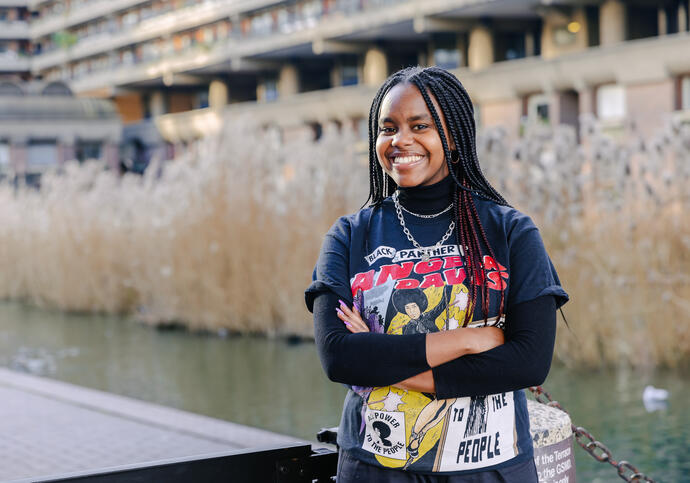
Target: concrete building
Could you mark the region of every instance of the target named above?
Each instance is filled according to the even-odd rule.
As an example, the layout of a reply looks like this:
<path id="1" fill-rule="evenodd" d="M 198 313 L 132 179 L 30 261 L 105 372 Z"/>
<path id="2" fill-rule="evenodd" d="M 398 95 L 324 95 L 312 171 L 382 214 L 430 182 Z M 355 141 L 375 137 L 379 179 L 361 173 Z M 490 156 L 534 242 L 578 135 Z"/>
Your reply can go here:
<path id="1" fill-rule="evenodd" d="M 60 165 L 69 160 L 103 159 L 113 169 L 119 169 L 119 146 L 121 139 L 122 126 L 114 104 L 104 99 L 76 98 L 66 84 L 56 81 L 47 83 L 36 81 L 18 83 L 0 80 L 0 178 L 24 179 L 33 184 L 45 169 Z"/>
<path id="2" fill-rule="evenodd" d="M 122 135 L 122 125 L 114 104 L 106 99 L 75 97 L 68 84 L 59 80 L 51 81 L 34 80 L 44 76 L 32 74 L 31 64 L 36 47 L 30 29 L 35 13 L 35 5 L 22 0 L 0 0 L 0 178 L 21 179 L 34 184 L 45 169 L 63 164 L 67 160 L 103 159 L 113 168 L 119 168 L 119 146 Z"/>
<path id="3" fill-rule="evenodd" d="M 440 65 L 455 72 L 468 89 L 477 107 L 477 119 L 482 126 L 504 125 L 511 135 L 518 136 L 528 125 L 562 123 L 576 125 L 579 115 L 590 112 L 608 129 L 615 130 L 626 120 L 635 119 L 638 129 L 650 132 L 670 114 L 685 118 L 690 107 L 690 38 L 687 0 L 282 0 L 0 0 L 0 52 L 12 52 L 14 75 L 67 83 L 78 96 L 112 99 L 125 125 L 124 138 L 139 151 L 155 145 L 170 157 L 176 145 L 217 129 L 223 112 L 236 117 L 251 116 L 289 131 L 307 125 L 317 130 L 323 122 L 354 123 L 361 128 L 375 88 L 389 73 L 407 65 Z"/>

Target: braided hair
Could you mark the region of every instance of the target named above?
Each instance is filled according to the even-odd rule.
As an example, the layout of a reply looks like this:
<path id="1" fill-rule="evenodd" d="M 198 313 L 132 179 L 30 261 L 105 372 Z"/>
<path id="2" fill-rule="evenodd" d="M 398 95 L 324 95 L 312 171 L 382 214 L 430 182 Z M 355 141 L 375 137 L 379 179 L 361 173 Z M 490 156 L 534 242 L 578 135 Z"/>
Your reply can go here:
<path id="1" fill-rule="evenodd" d="M 452 73 L 438 67 L 421 68 L 417 66 L 403 69 L 390 76 L 379 89 L 372 103 L 369 115 L 369 153 L 370 193 L 366 203 L 373 207 L 379 207 L 385 198 L 393 193 L 397 186 L 391 177 L 384 172 L 377 159 L 376 144 L 381 103 L 388 92 L 397 84 L 410 84 L 418 88 L 431 114 L 440 137 L 449 172 L 455 183 L 453 197 L 453 217 L 456 225 L 455 238 L 464 262 L 469 283 L 469 295 L 471 302 L 465 314 L 464 327 L 472 320 L 472 313 L 480 294 L 485 324 L 488 320 L 489 299 L 487 271 L 482 259 L 482 243 L 492 258 L 496 259 L 478 215 L 472 195 L 484 198 L 500 205 L 508 206 L 507 202 L 491 185 L 481 171 L 476 150 L 476 132 L 473 106 L 469 96 L 462 84 Z M 441 119 L 432 102 L 431 95 L 437 101 L 456 150 L 451 151 L 442 126 Z M 499 273 L 501 293 L 498 317 L 504 316 L 505 307 L 505 285 Z"/>

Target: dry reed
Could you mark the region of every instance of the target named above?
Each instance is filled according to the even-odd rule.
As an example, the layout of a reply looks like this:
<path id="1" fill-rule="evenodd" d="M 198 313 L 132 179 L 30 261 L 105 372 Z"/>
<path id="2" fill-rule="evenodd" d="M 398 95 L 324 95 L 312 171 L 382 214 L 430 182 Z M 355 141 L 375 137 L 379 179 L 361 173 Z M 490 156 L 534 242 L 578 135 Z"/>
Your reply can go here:
<path id="1" fill-rule="evenodd" d="M 133 314 L 150 323 L 180 323 L 194 329 L 310 335 L 311 321 L 302 301 L 323 235 L 337 216 L 357 209 L 364 201 L 368 188 L 366 161 L 354 133 L 329 127 L 317 143 L 302 138 L 283 142 L 277 133 L 228 122 L 220 135 L 195 144 L 186 155 L 165 165 L 154 163 L 143 177 L 127 175 L 118 179 L 95 163 L 65 165 L 64 173 L 46 174 L 39 191 L 0 186 L 0 296 L 65 310 Z M 676 366 L 690 361 L 690 276 L 690 240 L 687 184 L 690 171 L 690 131 L 687 126 L 671 126 L 647 143 L 632 132 L 615 142 L 584 121 L 579 145 L 572 130 L 563 127 L 530 133 L 513 146 L 499 129 L 483 132 L 479 153 L 490 179 L 515 206 L 532 215 L 542 231 L 547 247 L 572 300 L 565 308 L 572 329 L 559 328 L 557 358 L 568 364 L 607 365 L 615 364 Z"/>

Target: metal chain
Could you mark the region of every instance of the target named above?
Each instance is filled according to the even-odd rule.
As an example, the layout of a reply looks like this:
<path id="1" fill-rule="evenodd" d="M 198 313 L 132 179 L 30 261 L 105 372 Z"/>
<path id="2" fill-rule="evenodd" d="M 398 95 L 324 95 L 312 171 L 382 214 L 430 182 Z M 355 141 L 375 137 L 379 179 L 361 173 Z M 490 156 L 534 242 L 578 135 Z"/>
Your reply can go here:
<path id="1" fill-rule="evenodd" d="M 454 206 L 451 204 L 447 207 L 441 211 L 437 213 L 427 215 L 423 214 L 418 214 L 411 211 L 406 208 L 400 204 L 401 209 L 407 213 L 411 215 L 419 218 L 428 219 L 432 219 L 437 217 L 447 212 Z M 392 195 L 393 201 L 399 203 L 398 198 L 398 193 L 397 191 Z"/>
<path id="2" fill-rule="evenodd" d="M 441 239 L 433 247 L 427 248 L 422 247 L 413 237 L 411 233 L 405 224 L 404 218 L 402 213 L 402 209 L 397 197 L 393 197 L 397 216 L 404 233 L 409 241 L 413 244 L 413 246 L 423 252 L 422 261 L 429 261 L 431 251 L 440 247 L 452 234 L 455 227 L 455 222 L 451 221 L 448 229 Z"/>
<path id="3" fill-rule="evenodd" d="M 625 460 L 619 461 L 615 460 L 610 450 L 602 443 L 594 438 L 594 437 L 589 431 L 582 427 L 576 426 L 571 422 L 572 431 L 578 444 L 589 454 L 598 461 L 603 463 L 607 462 L 617 469 L 618 474 L 620 478 L 627 482 L 638 481 L 656 483 L 652 478 L 639 471 L 635 466 Z M 569 414 L 561 405 L 558 401 L 553 400 L 550 394 L 541 386 L 528 387 L 534 395 L 537 402 L 559 409 L 567 414 Z"/>

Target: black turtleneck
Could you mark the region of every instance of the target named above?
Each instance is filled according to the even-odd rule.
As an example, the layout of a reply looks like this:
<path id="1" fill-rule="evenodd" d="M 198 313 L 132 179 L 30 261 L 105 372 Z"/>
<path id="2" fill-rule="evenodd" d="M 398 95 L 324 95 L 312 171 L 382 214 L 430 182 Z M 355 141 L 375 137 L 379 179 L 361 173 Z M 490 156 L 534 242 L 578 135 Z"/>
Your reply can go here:
<path id="1" fill-rule="evenodd" d="M 399 197 L 400 203 L 407 209 L 416 213 L 423 214 L 432 214 L 441 211 L 451 204 L 454 190 L 454 181 L 450 175 L 436 183 L 426 186 L 404 187 L 398 187 Z"/>
<path id="2" fill-rule="evenodd" d="M 495 394 L 541 384 L 548 373 L 552 358 L 556 327 L 556 302 L 553 296 L 547 295 L 506 308 L 506 343 L 483 353 L 464 356 L 433 369 L 437 397 L 446 398 Z M 425 334 L 398 335 L 363 333 L 351 334 L 336 315 L 336 309 L 339 305 L 339 296 L 327 289 L 315 297 L 313 306 L 315 341 L 324 370 L 331 380 L 349 385 L 366 386 L 384 386 L 391 385 L 430 369 L 426 360 Z M 444 180 L 428 186 L 398 188 L 400 202 L 408 210 L 421 214 L 437 213 L 447 207 L 452 201 L 454 181 L 449 175 Z"/>

